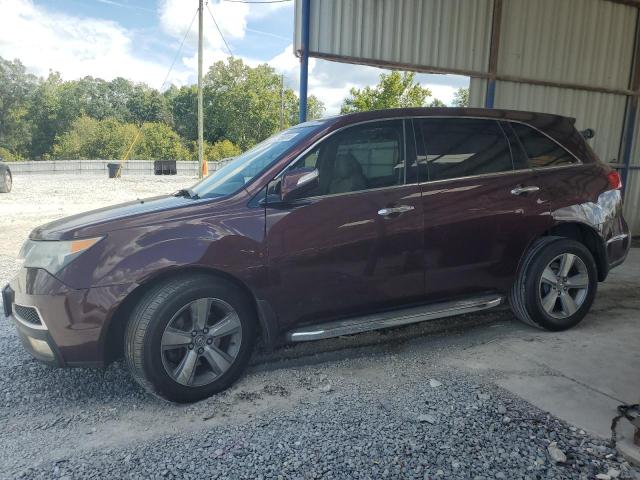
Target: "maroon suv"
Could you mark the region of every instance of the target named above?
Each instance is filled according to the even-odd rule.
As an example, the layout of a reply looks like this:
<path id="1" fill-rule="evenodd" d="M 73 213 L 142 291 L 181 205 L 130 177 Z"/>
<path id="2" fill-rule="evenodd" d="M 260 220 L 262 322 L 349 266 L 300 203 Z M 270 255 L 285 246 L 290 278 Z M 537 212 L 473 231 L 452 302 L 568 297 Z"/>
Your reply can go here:
<path id="1" fill-rule="evenodd" d="M 619 174 L 600 162 L 568 117 L 503 110 L 434 108 L 392 110 L 353 114 L 304 123 L 269 138 L 188 190 L 65 218 L 35 229 L 22 248 L 24 267 L 3 292 L 5 314 L 14 321 L 26 349 L 37 359 L 59 366 L 103 366 L 123 355 L 135 379 L 151 392 L 174 401 L 194 401 L 227 388 L 243 372 L 258 338 L 268 347 L 384 328 L 496 307 L 508 298 L 516 318 L 548 330 L 563 330 L 580 323 L 593 302 L 598 282 L 625 259 L 631 240 L 622 214 Z"/>

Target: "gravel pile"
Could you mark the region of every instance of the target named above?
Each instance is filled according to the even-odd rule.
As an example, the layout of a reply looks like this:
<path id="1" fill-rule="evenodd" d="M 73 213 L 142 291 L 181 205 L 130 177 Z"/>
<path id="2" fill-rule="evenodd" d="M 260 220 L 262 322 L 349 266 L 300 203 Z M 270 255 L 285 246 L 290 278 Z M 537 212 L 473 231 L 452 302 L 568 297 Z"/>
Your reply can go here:
<path id="1" fill-rule="evenodd" d="M 426 380 L 397 382 L 391 390 L 376 384 L 317 376 L 318 384 L 312 387 L 318 394 L 313 400 L 294 402 L 286 409 L 240 420 L 237 424 L 222 424 L 194 433 L 181 433 L 138 443 L 134 446 L 90 451 L 66 457 L 23 471 L 17 478 L 98 478 L 108 475 L 115 478 L 452 478 L 458 479 L 573 478 L 591 479 L 608 472 L 621 478 L 631 478 L 629 467 L 606 445 L 491 386 L 478 384 L 463 376 L 451 372 L 440 378 L 441 385 L 434 388 Z M 254 392 L 253 401 L 269 394 Z"/>

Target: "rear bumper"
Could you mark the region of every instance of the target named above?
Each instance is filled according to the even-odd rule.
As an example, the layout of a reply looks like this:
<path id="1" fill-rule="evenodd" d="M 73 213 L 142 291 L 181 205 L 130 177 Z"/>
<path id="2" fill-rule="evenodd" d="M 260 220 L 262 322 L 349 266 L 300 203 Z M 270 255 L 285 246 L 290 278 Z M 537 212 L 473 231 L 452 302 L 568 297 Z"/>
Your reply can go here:
<path id="1" fill-rule="evenodd" d="M 631 245 L 632 237 L 628 234 L 621 234 L 608 240 L 606 245 L 607 255 L 609 262 L 609 268 L 610 270 L 622 264 L 627 258 Z"/>
<path id="2" fill-rule="evenodd" d="M 18 335 L 27 351 L 36 359 L 50 365 L 62 367 L 102 367 L 106 365 L 105 350 L 107 328 L 114 311 L 130 289 L 126 286 L 120 285 L 77 290 L 69 288 L 47 272 L 41 269 L 23 268 L 17 277 L 8 285 L 2 291 L 5 314 L 15 325 Z"/>

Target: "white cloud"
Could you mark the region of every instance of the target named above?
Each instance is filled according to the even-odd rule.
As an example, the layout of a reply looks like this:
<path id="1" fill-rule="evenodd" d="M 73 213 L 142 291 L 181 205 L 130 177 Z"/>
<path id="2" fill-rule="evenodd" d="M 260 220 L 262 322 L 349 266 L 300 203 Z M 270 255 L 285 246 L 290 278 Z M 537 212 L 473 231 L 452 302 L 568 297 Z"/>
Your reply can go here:
<path id="1" fill-rule="evenodd" d="M 59 71 L 66 80 L 90 75 L 108 80 L 120 76 L 136 81 L 143 81 L 159 89 L 170 65 L 143 58 L 142 54 L 136 53 L 135 33 L 114 22 L 96 18 L 67 15 L 36 6 L 32 0 L 0 0 L 0 56 L 10 59 L 19 58 L 29 70 L 45 77 L 50 70 Z M 343 100 L 352 87 L 361 88 L 366 85 L 375 85 L 384 70 L 375 67 L 337 63 L 311 58 L 309 66 L 309 93 L 318 97 L 325 103 L 327 115 L 337 113 Z M 209 7 L 232 50 L 244 40 L 249 21 L 275 14 L 292 16 L 292 6 L 288 3 L 262 4 L 251 5 L 231 2 L 210 2 Z M 178 42 L 182 40 L 197 8 L 186 8 L 184 0 L 161 0 L 158 11 L 161 29 Z M 197 21 L 186 40 L 182 54 L 168 81 L 180 85 L 194 81 L 197 65 Z M 204 17 L 205 39 L 204 63 L 206 68 L 216 61 L 226 59 L 228 51 L 214 24 L 209 11 L 205 8 Z M 419 81 L 432 90 L 434 97 L 450 104 L 455 88 L 468 84 L 468 78 L 439 75 L 418 75 Z M 291 44 L 267 62 L 285 76 L 286 84 L 297 91 L 299 82 L 299 59 L 293 55 L 293 48 Z M 115 6 L 113 8 L 131 7 L 123 0 L 98 0 Z M 265 61 L 254 58 L 241 57 L 247 64 L 254 66 Z M 266 32 L 275 37 L 279 33 Z"/>
<path id="2" fill-rule="evenodd" d="M 226 47 L 212 19 L 212 14 L 227 42 L 231 43 L 235 40 L 244 38 L 247 25 L 247 18 L 250 12 L 250 5 L 242 3 L 221 2 L 217 3 L 210 3 L 204 8 L 203 21 L 205 44 L 205 48 L 212 50 L 222 50 Z M 197 10 L 197 4 L 192 1 L 191 8 L 187 8 L 184 0 L 162 0 L 159 9 L 160 23 L 163 30 L 170 35 L 178 39 L 182 39 Z M 197 44 L 197 22 L 187 38 L 187 43 L 194 48 Z"/>
<path id="3" fill-rule="evenodd" d="M 167 71 L 167 67 L 136 56 L 131 33 L 114 22 L 91 18 L 66 15 L 46 10 L 35 6 L 32 0 L 0 0 L 0 18 L 2 22 L 0 29 L 0 56 L 11 59 L 18 58 L 35 74 L 46 76 L 50 70 L 58 71 L 66 78 L 79 78 L 88 75 L 109 79 L 121 76 L 136 81 L 145 81 L 158 88 Z M 185 72 L 175 72 L 170 80 L 182 84 L 186 79 Z"/>

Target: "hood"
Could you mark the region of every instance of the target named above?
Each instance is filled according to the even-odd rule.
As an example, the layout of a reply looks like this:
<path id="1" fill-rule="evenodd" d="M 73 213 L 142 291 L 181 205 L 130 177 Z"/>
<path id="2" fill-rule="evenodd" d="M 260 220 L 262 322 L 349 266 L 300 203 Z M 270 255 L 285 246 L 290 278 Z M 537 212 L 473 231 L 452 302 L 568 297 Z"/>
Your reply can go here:
<path id="1" fill-rule="evenodd" d="M 131 225 L 132 217 L 139 218 L 143 222 L 146 217 L 156 213 L 195 204 L 193 199 L 168 195 L 133 201 L 78 214 L 53 221 L 38 227 L 32 231 L 29 238 L 33 240 L 60 240 L 77 238 L 85 236 L 90 231 L 92 235 L 99 235 Z M 125 218 L 128 222 L 122 222 Z"/>

